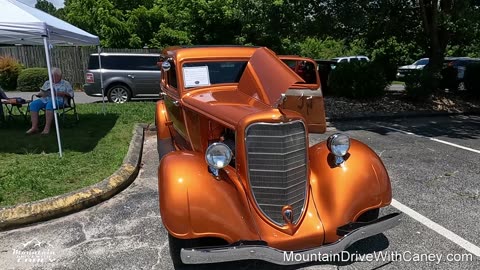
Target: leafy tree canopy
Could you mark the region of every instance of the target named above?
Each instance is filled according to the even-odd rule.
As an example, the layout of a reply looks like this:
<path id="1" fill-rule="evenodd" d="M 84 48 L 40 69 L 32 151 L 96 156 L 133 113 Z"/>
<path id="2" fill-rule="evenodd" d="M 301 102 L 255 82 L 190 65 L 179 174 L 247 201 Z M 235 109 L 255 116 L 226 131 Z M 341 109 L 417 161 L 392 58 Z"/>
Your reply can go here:
<path id="1" fill-rule="evenodd" d="M 464 56 L 480 56 L 480 2 L 476 0 L 355 0 L 348 1 L 340 0 L 134 0 L 66 0 L 64 9 L 56 10 L 47 0 L 38 0 L 38 7 L 100 37 L 103 46 L 110 47 L 140 48 L 146 46 L 153 48 L 162 48 L 170 45 L 193 44 L 239 44 L 267 46 L 282 54 L 298 54 L 318 58 L 327 58 L 351 54 L 363 54 L 394 65 L 407 64 L 422 56 L 428 57 L 449 55 Z"/>

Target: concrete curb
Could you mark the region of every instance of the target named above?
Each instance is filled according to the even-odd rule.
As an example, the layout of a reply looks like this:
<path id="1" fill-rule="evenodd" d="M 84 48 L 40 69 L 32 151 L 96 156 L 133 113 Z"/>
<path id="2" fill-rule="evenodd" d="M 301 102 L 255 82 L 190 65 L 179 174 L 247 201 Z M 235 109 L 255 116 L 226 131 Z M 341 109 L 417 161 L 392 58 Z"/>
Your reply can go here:
<path id="1" fill-rule="evenodd" d="M 353 116 L 329 117 L 327 115 L 327 121 L 330 122 L 352 121 L 361 120 L 383 120 L 403 118 L 409 118 L 432 117 L 446 116 L 465 115 L 480 115 L 480 111 L 456 112 L 433 112 L 413 111 L 408 112 L 392 113 L 375 113 L 361 114 Z"/>
<path id="2" fill-rule="evenodd" d="M 111 198 L 131 184 L 135 179 L 139 171 L 141 161 L 144 137 L 145 126 L 137 124 L 134 129 L 128 152 L 120 168 L 113 174 L 102 181 L 93 185 L 65 194 L 32 202 L 19 204 L 11 207 L 0 208 L 0 231 L 11 229 L 25 225 L 58 217 L 82 210 L 89 207 Z"/>

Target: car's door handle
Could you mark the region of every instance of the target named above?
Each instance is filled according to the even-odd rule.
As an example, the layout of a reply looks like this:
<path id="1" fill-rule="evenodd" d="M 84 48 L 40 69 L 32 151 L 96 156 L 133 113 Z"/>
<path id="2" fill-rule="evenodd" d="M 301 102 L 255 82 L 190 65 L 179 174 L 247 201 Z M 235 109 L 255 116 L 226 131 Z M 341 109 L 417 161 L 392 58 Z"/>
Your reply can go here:
<path id="1" fill-rule="evenodd" d="M 180 105 L 179 101 L 173 101 L 173 104 L 178 107 L 179 105 L 180 107 Z"/>
<path id="2" fill-rule="evenodd" d="M 134 75 L 129 74 L 126 76 L 132 79 L 136 78 L 135 77 Z"/>

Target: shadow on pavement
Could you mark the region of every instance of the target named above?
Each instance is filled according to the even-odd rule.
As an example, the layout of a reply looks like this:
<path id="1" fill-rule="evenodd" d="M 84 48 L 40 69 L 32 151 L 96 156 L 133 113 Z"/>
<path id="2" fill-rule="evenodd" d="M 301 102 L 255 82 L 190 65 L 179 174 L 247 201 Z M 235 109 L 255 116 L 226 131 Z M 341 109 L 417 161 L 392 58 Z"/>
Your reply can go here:
<path id="1" fill-rule="evenodd" d="M 339 131 L 356 130 L 364 130 L 376 133 L 382 135 L 387 135 L 390 133 L 397 133 L 398 131 L 385 128 L 377 125 L 382 125 L 402 130 L 402 131 L 411 132 L 415 134 L 430 137 L 445 137 L 461 139 L 480 139 L 480 116 L 472 116 L 468 117 L 464 116 L 452 116 L 448 117 L 442 116 L 437 117 L 398 119 L 394 119 L 387 121 L 371 122 L 362 121 L 363 125 L 359 125 L 358 122 L 350 121 L 331 121 L 332 125 Z"/>

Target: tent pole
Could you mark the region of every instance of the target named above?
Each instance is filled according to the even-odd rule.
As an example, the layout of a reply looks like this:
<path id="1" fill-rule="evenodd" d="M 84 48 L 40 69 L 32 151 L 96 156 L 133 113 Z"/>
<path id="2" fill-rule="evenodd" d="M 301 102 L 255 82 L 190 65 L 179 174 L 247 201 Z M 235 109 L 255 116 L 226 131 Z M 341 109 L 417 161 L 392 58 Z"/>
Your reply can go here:
<path id="1" fill-rule="evenodd" d="M 49 49 L 49 45 L 47 40 L 47 36 L 44 36 L 43 38 L 46 57 L 48 73 L 49 81 L 50 85 L 50 89 L 52 101 L 54 117 L 56 132 L 59 151 L 59 154 L 61 158 L 63 155 L 61 142 L 59 125 L 58 123 L 57 110 L 57 105 L 55 93 L 53 86 L 53 79 L 51 71 L 50 54 Z"/>
<path id="2" fill-rule="evenodd" d="M 98 54 L 98 58 L 100 73 L 100 80 L 102 95 L 102 101 L 103 105 L 102 106 L 102 110 L 104 115 L 106 114 L 105 101 L 104 85 L 103 78 L 103 74 L 101 58 L 101 47 L 99 46 L 97 46 Z"/>

